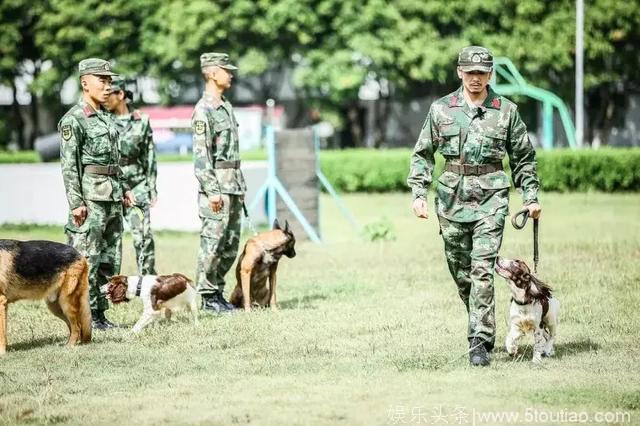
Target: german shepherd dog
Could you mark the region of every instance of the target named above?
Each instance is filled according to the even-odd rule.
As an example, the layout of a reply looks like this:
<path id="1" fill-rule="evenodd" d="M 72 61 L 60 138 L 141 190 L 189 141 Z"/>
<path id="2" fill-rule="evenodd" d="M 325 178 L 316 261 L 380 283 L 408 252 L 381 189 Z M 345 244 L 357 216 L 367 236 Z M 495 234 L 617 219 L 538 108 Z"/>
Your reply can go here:
<path id="1" fill-rule="evenodd" d="M 246 243 L 237 264 L 236 273 L 237 284 L 230 297 L 230 303 L 238 308 L 243 307 L 248 312 L 253 304 L 263 307 L 269 306 L 273 310 L 277 310 L 276 287 L 276 273 L 279 261 L 283 254 L 290 258 L 296 257 L 295 246 L 295 236 L 290 230 L 287 220 L 283 230 L 276 219 L 273 230 L 261 233 L 250 239 Z M 267 287 L 267 278 L 270 282 Z"/>
<path id="2" fill-rule="evenodd" d="M 89 305 L 89 287 L 88 282 L 89 266 L 87 260 L 71 246 L 49 241 L 29 241 L 23 242 L 14 240 L 0 239 L 0 355 L 6 354 L 7 304 L 23 299 L 46 299 L 49 310 L 66 323 L 70 334 L 66 345 L 74 345 L 80 342 L 85 343 L 91 341 L 91 317 Z"/>

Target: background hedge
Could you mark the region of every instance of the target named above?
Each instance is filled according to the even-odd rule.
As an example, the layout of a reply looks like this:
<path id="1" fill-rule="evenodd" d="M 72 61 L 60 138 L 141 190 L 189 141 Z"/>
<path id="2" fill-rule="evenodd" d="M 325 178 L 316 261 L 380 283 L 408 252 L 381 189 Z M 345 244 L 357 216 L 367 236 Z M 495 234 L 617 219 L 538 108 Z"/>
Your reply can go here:
<path id="1" fill-rule="evenodd" d="M 571 191 L 640 191 L 640 149 L 628 148 L 622 149 L 604 148 L 596 150 L 568 150 L 538 151 L 538 170 L 543 190 L 564 192 Z M 348 150 L 322 150 L 320 161 L 322 171 L 339 192 L 388 192 L 408 190 L 405 183 L 409 168 L 411 149 L 372 150 L 368 149 L 352 149 Z M 0 163 L 26 163 L 39 161 L 38 155 L 32 151 L 12 153 L 0 152 Z M 266 154 L 263 150 L 240 153 L 244 160 L 266 160 Z M 159 161 L 192 161 L 192 155 L 181 156 L 161 155 Z M 435 177 L 442 172 L 443 158 L 437 155 Z M 505 160 L 505 167 L 508 172 L 508 165 Z"/>
<path id="2" fill-rule="evenodd" d="M 569 191 L 640 191 L 640 149 L 617 149 L 610 148 L 594 150 L 566 150 L 538 151 L 538 172 L 543 190 L 564 192 Z M 344 192 L 386 192 L 408 190 L 405 183 L 409 168 L 411 149 L 376 150 L 355 149 L 339 151 L 322 151 L 321 156 L 321 169 L 337 190 Z M 443 158 L 438 155 L 436 159 L 436 167 L 435 176 L 439 176 L 443 167 Z M 509 165 L 505 162 L 507 172 Z"/>

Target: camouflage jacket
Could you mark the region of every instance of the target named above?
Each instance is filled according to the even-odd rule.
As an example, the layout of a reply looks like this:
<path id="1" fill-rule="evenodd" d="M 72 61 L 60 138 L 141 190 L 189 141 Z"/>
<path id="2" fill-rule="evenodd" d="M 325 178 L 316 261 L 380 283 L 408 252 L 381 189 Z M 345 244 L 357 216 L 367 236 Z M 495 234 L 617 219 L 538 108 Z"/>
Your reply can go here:
<path id="1" fill-rule="evenodd" d="M 119 143 L 121 158 L 121 167 L 123 175 L 132 191 L 138 204 L 145 205 L 157 197 L 156 182 L 157 170 L 155 146 L 148 116 L 136 110 L 130 114 L 123 116 L 114 116 L 114 121 L 120 136 Z"/>
<path id="2" fill-rule="evenodd" d="M 242 195 L 246 190 L 246 186 L 242 172 L 239 168 L 215 168 L 215 162 L 222 161 L 240 161 L 239 150 L 238 125 L 231 104 L 224 97 L 217 99 L 205 94 L 196 105 L 192 117 L 193 146 L 195 169 L 195 174 L 200 184 L 200 192 L 205 194 L 209 197 L 219 193 Z"/>
<path id="3" fill-rule="evenodd" d="M 412 189 L 413 197 L 426 199 L 427 190 L 432 181 L 435 151 L 439 152 L 446 160 L 475 165 L 501 163 L 505 155 L 508 155 L 514 184 L 521 192 L 525 204 L 536 202 L 539 185 L 536 169 L 535 151 L 527 135 L 526 127 L 520 117 L 515 104 L 497 94 L 489 87 L 489 93 L 480 111 L 469 106 L 463 95 L 463 87 L 438 100 L 432 104 L 413 152 L 410 171 L 407 182 Z M 501 170 L 477 176 L 463 176 L 446 170 L 439 178 L 437 186 L 436 209 L 438 214 L 450 220 L 461 222 L 471 222 L 499 212 L 508 213 L 508 199 L 510 184 L 507 174 Z"/>
<path id="4" fill-rule="evenodd" d="M 118 148 L 118 134 L 111 116 L 108 112 L 101 109 L 97 111 L 84 101 L 80 99 L 62 118 L 58 124 L 58 130 L 62 138 L 60 154 L 63 178 L 70 210 L 85 205 L 85 200 L 96 201 L 120 201 L 123 197 L 123 193 L 130 189 L 118 168 L 120 160 L 120 154 Z M 85 173 L 84 168 L 88 165 L 113 165 L 117 171 L 117 175 L 105 175 L 89 173 Z"/>

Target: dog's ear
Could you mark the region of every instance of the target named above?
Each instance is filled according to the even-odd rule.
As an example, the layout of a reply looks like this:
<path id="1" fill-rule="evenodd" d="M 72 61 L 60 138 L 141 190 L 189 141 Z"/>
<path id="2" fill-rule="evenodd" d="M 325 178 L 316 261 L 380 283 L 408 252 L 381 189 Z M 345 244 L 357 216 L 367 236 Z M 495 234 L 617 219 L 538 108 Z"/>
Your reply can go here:
<path id="1" fill-rule="evenodd" d="M 277 217 L 274 221 L 273 225 L 273 229 L 276 230 L 280 230 L 281 228 L 279 224 Z"/>
<path id="2" fill-rule="evenodd" d="M 545 297 L 550 297 L 552 289 L 551 287 L 534 276 L 530 274 L 530 283 L 529 292 L 534 298 Z"/>
<path id="3" fill-rule="evenodd" d="M 285 220 L 285 225 L 284 232 L 287 233 L 290 231 L 288 220 Z"/>

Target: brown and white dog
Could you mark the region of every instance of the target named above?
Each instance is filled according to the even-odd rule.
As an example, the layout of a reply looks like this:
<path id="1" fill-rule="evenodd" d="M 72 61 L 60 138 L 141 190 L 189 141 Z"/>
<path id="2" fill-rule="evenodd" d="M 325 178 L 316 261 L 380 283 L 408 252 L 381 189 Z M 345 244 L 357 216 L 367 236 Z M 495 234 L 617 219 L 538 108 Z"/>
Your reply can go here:
<path id="1" fill-rule="evenodd" d="M 276 274 L 279 260 L 284 255 L 290 258 L 296 257 L 295 246 L 295 236 L 290 230 L 287 220 L 283 230 L 276 219 L 273 230 L 261 233 L 250 239 L 246 243 L 237 264 L 236 271 L 237 284 L 230 297 L 230 303 L 239 308 L 244 307 L 248 312 L 253 304 L 263 307 L 269 306 L 273 310 L 277 310 L 276 285 Z"/>
<path id="2" fill-rule="evenodd" d="M 107 284 L 101 288 L 111 302 L 117 304 L 124 302 L 128 302 L 135 297 L 141 297 L 143 304 L 143 313 L 133 328 L 133 333 L 138 333 L 145 327 L 159 318 L 164 314 L 165 319 L 171 319 L 172 313 L 181 310 L 189 310 L 196 325 L 198 321 L 197 292 L 193 286 L 192 281 L 182 274 L 175 273 L 171 275 L 125 276 L 121 275 L 113 276 Z"/>
<path id="3" fill-rule="evenodd" d="M 552 294 L 552 288 L 532 275 L 527 265 L 522 260 L 513 260 L 497 257 L 495 271 L 506 280 L 510 288 L 512 295 L 509 319 L 509 329 L 505 343 L 507 352 L 513 356 L 517 354 L 518 348 L 518 342 L 525 334 L 533 332 L 534 338 L 533 361 L 540 362 L 542 356 L 552 356 L 554 352 L 554 342 L 559 319 L 559 302 Z"/>
<path id="4" fill-rule="evenodd" d="M 66 323 L 70 333 L 67 344 L 72 345 L 91 341 L 91 317 L 88 293 L 89 289 L 88 280 L 89 267 L 86 259 L 72 247 L 64 244 L 48 241 L 21 241 L 0 239 L 0 355 L 6 354 L 7 304 L 23 299 L 45 299 L 51 312 Z"/>

